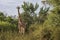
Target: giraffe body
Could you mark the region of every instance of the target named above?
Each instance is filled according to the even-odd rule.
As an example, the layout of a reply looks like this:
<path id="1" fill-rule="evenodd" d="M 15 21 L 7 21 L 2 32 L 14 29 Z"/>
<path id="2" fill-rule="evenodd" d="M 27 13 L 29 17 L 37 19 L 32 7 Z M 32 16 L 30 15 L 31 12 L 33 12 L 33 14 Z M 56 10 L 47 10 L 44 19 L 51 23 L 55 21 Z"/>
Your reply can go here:
<path id="1" fill-rule="evenodd" d="M 21 7 L 17 7 L 18 11 L 18 25 L 19 33 L 24 34 L 25 32 L 26 25 L 25 24 L 22 20 L 20 14 L 19 10 L 20 8 Z"/>

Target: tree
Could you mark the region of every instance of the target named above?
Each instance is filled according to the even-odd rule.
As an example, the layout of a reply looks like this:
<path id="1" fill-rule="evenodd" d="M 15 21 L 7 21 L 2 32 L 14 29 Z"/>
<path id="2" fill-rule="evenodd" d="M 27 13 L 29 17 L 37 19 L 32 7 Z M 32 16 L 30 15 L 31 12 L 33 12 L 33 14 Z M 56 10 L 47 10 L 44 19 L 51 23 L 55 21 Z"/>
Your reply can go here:
<path id="1" fill-rule="evenodd" d="M 47 0 L 48 3 L 54 6 L 59 6 L 60 4 L 60 0 Z"/>
<path id="2" fill-rule="evenodd" d="M 1 13 L 0 11 L 0 21 L 4 21 L 6 17 L 5 16 L 2 11 Z"/>
<path id="3" fill-rule="evenodd" d="M 29 28 L 29 26 L 37 20 L 37 14 L 35 12 L 38 8 L 39 6 L 36 2 L 36 5 L 32 4 L 33 3 L 28 3 L 24 2 L 24 6 L 23 4 L 22 7 L 24 11 L 21 15 L 23 20 L 26 24 L 27 28 Z"/>
<path id="4" fill-rule="evenodd" d="M 39 12 L 39 23 L 44 23 L 45 19 L 46 20 L 49 9 L 49 7 L 44 9 L 42 8 L 44 7 L 42 7 Z"/>
<path id="5" fill-rule="evenodd" d="M 60 6 L 59 5 L 60 1 L 58 0 L 51 0 L 47 1 L 50 2 L 52 6 L 53 4 L 54 7 L 51 11 L 48 16 L 48 18 L 45 23 L 47 26 L 52 26 L 57 27 L 58 26 L 59 28 L 60 24 L 60 18 L 59 20 L 60 16 Z M 52 4 L 52 2 L 53 2 L 53 3 Z M 57 2 L 58 2 L 58 3 L 57 4 Z M 55 6 L 55 4 L 56 4 L 56 5 Z"/>
<path id="6" fill-rule="evenodd" d="M 28 3 L 24 2 L 24 6 L 23 4 L 22 7 L 25 13 L 33 18 L 34 22 L 35 21 L 37 16 L 35 12 L 37 10 L 39 6 L 36 2 L 36 4 L 35 7 L 32 3 Z"/>
<path id="7" fill-rule="evenodd" d="M 3 12 L 0 12 L 0 31 L 3 31 L 1 30 L 6 31 L 12 30 L 10 31 L 16 30 L 17 26 L 17 19 L 14 19 L 10 16 L 6 17 L 8 16 L 5 16 Z"/>
<path id="8" fill-rule="evenodd" d="M 43 26 L 48 28 L 52 29 L 53 33 L 52 35 L 52 37 L 53 35 L 52 40 L 60 40 L 59 36 L 60 36 L 59 32 L 60 30 L 60 7 L 59 3 L 60 5 L 60 0 L 48 0 L 48 3 L 49 1 L 52 6 L 53 4 L 53 8 L 50 12 L 47 17 L 47 19 L 44 23 Z"/>

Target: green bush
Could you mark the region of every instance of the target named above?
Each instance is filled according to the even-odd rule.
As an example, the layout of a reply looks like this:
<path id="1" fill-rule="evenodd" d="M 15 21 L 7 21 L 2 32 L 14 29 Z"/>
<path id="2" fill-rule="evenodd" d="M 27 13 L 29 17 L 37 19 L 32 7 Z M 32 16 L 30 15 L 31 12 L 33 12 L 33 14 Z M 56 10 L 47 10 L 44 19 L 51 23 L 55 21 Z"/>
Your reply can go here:
<path id="1" fill-rule="evenodd" d="M 12 24 L 8 22 L 0 21 L 0 31 L 3 30 L 3 31 L 7 31 L 11 30 L 12 31 L 17 29 L 17 26 L 14 24 Z"/>

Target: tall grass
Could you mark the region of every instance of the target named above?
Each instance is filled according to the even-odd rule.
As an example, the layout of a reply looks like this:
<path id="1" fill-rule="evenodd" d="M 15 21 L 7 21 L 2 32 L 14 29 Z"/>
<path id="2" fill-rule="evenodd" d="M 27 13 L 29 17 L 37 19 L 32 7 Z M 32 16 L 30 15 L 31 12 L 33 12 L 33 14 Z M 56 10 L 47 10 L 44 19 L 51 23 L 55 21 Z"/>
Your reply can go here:
<path id="1" fill-rule="evenodd" d="M 8 31 L 3 31 L 3 29 L 0 33 L 0 40 L 42 40 L 45 35 L 46 35 L 46 37 L 49 37 L 49 40 L 60 40 L 60 27 L 42 27 L 42 25 L 34 24 L 36 25 L 30 26 L 29 33 L 27 33 L 23 35 L 22 35 L 16 31 L 10 31 L 12 30 Z M 52 35 L 49 34 L 50 32 L 51 34 Z M 51 31 L 52 31 L 52 32 L 51 33 Z M 45 38 L 45 39 L 46 39 L 47 38 Z"/>

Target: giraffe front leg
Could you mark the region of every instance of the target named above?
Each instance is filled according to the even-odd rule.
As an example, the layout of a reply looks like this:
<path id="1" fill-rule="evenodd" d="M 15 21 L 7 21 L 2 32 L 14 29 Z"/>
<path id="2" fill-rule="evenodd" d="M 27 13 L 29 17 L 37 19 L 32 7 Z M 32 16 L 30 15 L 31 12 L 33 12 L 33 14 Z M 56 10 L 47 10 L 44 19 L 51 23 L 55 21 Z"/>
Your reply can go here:
<path id="1" fill-rule="evenodd" d="M 25 30 L 22 26 L 21 28 L 21 34 L 23 35 L 25 32 Z"/>

